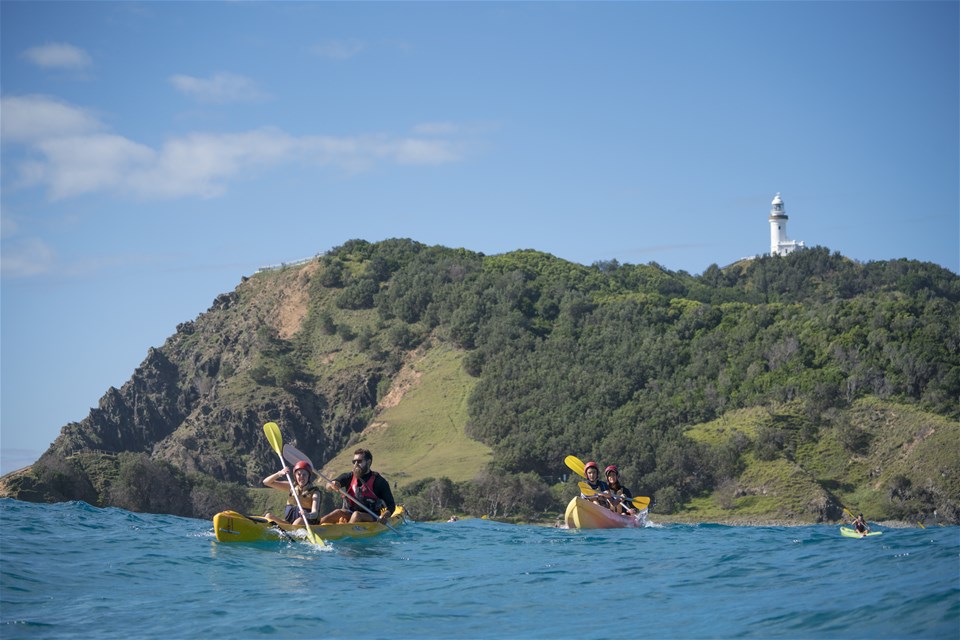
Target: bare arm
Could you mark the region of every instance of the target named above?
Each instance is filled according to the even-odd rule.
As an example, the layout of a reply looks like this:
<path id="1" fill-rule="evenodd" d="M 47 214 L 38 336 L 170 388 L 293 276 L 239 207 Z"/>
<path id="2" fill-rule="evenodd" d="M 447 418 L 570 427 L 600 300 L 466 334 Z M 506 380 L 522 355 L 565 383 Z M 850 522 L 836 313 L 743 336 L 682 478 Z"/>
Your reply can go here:
<path id="1" fill-rule="evenodd" d="M 288 491 L 290 487 L 289 483 L 285 480 L 280 480 L 281 477 L 286 476 L 289 472 L 289 468 L 285 467 L 281 470 L 263 479 L 263 484 L 269 487 L 284 491 Z"/>

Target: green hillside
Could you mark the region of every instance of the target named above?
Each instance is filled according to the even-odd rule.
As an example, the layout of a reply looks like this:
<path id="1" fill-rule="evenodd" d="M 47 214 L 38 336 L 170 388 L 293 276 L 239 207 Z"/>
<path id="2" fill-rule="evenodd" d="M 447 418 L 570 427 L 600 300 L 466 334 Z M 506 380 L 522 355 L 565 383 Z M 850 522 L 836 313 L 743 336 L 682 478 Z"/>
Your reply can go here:
<path id="1" fill-rule="evenodd" d="M 180 324 L 162 346 L 151 350 L 121 389 L 109 388 L 85 420 L 67 425 L 33 468 L 2 478 L 0 495 L 33 500 L 80 500 L 127 509 L 209 517 L 219 509 L 261 509 L 272 497 L 259 488 L 278 463 L 261 430 L 267 420 L 279 423 L 284 438 L 332 473 L 346 472 L 351 451 L 364 445 L 417 519 L 442 518 L 454 512 L 508 519 L 552 519 L 576 488 L 563 461 L 567 454 L 617 464 L 634 493 L 653 497 L 652 513 L 693 519 L 836 521 L 848 505 L 875 519 L 960 523 L 960 277 L 936 265 L 904 260 L 858 263 L 821 247 L 708 268 L 700 275 L 608 260 L 584 267 L 529 248 L 494 256 L 392 238 L 378 243 L 352 240 L 308 261 L 258 272 L 215 299 L 208 311 Z"/>

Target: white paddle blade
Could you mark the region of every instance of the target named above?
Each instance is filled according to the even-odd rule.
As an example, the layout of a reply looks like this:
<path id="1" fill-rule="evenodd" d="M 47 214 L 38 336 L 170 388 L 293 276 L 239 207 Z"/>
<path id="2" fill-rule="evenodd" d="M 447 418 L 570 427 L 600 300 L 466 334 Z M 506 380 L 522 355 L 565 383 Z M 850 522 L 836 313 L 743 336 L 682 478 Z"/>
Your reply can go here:
<path id="1" fill-rule="evenodd" d="M 283 456 L 292 466 L 301 461 L 306 461 L 312 469 L 316 469 L 309 457 L 290 444 L 285 444 L 283 447 Z"/>

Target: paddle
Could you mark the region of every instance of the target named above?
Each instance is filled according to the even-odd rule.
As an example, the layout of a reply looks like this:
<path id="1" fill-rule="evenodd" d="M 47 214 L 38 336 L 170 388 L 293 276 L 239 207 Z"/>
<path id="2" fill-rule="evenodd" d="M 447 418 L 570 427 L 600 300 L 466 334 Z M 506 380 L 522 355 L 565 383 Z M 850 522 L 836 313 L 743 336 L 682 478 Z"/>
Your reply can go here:
<path id="1" fill-rule="evenodd" d="M 280 459 L 282 466 L 286 468 L 286 463 L 283 458 L 282 451 L 282 438 L 279 427 L 275 422 L 269 422 L 264 425 L 264 432 L 271 446 Z M 285 475 L 291 488 L 291 492 L 294 498 L 304 523 L 304 526 L 307 536 L 311 543 L 322 545 L 323 541 L 313 532 L 307 518 L 296 491 L 294 490 L 295 484 L 288 471 Z"/>
<path id="2" fill-rule="evenodd" d="M 568 455 L 564 460 L 565 464 L 578 475 L 586 479 L 585 472 L 585 464 L 578 458 L 572 455 Z"/>
<path id="3" fill-rule="evenodd" d="M 333 481 L 328 478 L 319 471 L 308 457 L 290 444 L 286 444 L 283 448 L 283 454 L 288 461 L 295 463 L 301 461 L 306 461 L 314 470 L 317 475 L 332 484 Z M 379 521 L 378 516 L 367 507 L 341 488 L 337 490 L 345 497 L 349 499 L 363 509 L 377 520 Z M 380 523 L 397 533 L 396 529 L 386 522 Z"/>
<path id="4" fill-rule="evenodd" d="M 650 499 L 649 497 L 638 496 L 629 500 L 633 506 L 640 510 L 645 509 L 649 507 Z M 585 482 L 580 482 L 578 485 L 582 493 L 589 496 L 601 493 L 593 489 Z M 605 497 L 627 501 L 625 497 L 613 494 Z"/>
<path id="5" fill-rule="evenodd" d="M 316 468 L 308 456 L 289 443 L 283 445 L 283 456 L 290 464 L 294 465 L 299 462 L 303 461 L 308 463 L 312 470 Z"/>

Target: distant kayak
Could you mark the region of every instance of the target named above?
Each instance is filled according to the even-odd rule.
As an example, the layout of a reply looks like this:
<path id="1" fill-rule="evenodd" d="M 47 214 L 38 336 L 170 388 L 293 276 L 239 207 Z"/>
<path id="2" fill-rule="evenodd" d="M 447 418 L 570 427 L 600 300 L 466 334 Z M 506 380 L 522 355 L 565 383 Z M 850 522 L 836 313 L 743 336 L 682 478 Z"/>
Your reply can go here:
<path id="1" fill-rule="evenodd" d="M 852 538 L 863 538 L 865 537 L 882 535 L 882 532 L 878 531 L 874 531 L 864 534 L 862 534 L 851 528 L 847 527 L 840 527 L 840 532 L 842 536 Z"/>
<path id="2" fill-rule="evenodd" d="M 216 514 L 213 519 L 214 531 L 217 540 L 221 542 L 251 542 L 269 540 L 279 540 L 292 534 L 304 534 L 302 525 L 293 525 L 259 516 L 247 516 L 234 511 L 226 511 Z M 379 535 L 389 530 L 386 526 L 378 522 L 360 522 L 356 523 L 314 525 L 310 528 L 322 540 L 336 540 L 346 538 L 365 538 Z M 398 505 L 388 522 L 394 528 L 406 521 L 403 507 Z"/>

